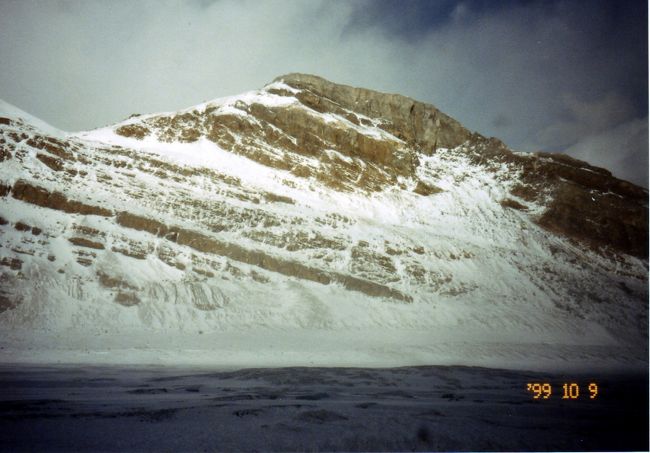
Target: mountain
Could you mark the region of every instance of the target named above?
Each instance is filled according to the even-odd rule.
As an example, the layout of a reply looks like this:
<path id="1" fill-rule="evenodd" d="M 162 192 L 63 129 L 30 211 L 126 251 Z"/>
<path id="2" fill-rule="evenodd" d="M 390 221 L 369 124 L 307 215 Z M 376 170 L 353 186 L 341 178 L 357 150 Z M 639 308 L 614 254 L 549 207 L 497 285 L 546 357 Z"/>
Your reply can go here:
<path id="1" fill-rule="evenodd" d="M 433 106 L 406 97 L 336 84 L 312 75 L 288 73 L 259 90 L 211 101 L 177 112 L 137 115 L 109 127 L 75 133 L 62 132 L 6 103 L 0 103 L 0 324 L 5 342 L 0 361 L 179 362 L 201 364 L 397 364 L 448 363 L 519 367 L 571 366 L 580 363 L 647 366 L 648 302 L 648 190 L 612 176 L 610 172 L 562 154 L 514 152 L 500 141 L 471 131 Z"/>

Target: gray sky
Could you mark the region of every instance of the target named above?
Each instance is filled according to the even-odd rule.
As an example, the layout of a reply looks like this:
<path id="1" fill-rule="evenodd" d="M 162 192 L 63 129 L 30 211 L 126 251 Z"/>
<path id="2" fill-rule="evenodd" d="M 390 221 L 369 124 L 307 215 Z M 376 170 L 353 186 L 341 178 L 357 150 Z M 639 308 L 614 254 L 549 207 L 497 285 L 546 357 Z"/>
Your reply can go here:
<path id="1" fill-rule="evenodd" d="M 616 175 L 648 187 L 648 116 L 647 3 L 643 1 L 604 1 L 425 0 L 283 1 L 201 0 L 188 1 L 50 0 L 34 1 L 0 0 L 0 97 L 66 131 L 89 129 L 120 121 L 133 113 L 175 110 L 210 99 L 260 88 L 277 76 L 290 72 L 315 73 L 336 82 L 407 95 L 434 105 L 480 133 L 501 138 L 514 149 L 562 151 L 613 171 Z"/>

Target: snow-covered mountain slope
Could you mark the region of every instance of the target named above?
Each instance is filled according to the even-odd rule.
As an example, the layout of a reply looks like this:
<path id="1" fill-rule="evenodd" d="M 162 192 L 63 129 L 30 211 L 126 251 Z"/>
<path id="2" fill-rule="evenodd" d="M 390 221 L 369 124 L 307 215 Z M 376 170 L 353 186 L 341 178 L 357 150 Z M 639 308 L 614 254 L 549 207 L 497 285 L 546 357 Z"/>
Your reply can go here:
<path id="1" fill-rule="evenodd" d="M 474 134 L 432 106 L 403 97 L 335 84 L 314 76 L 290 73 L 257 91 L 209 102 L 178 112 L 134 116 L 121 123 L 93 131 L 65 134 L 7 104 L 0 105 L 0 326 L 7 347 L 0 352 L 2 360 L 190 361 L 207 364 L 373 364 L 458 363 L 510 366 L 567 363 L 574 360 L 640 364 L 647 363 L 648 263 L 647 191 L 565 155 L 514 153 L 497 140 Z M 76 350 L 92 351 L 80 360 Z"/>

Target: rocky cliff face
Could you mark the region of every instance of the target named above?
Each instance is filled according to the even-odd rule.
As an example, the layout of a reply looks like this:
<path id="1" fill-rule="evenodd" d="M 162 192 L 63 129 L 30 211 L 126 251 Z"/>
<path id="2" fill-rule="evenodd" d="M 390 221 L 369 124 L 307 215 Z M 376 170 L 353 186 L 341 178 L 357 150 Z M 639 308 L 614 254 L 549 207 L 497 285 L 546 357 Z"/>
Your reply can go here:
<path id="1" fill-rule="evenodd" d="M 542 343 L 559 336 L 566 342 L 642 344 L 647 331 L 648 191 L 615 178 L 607 171 L 559 154 L 513 152 L 500 142 L 472 132 L 432 106 L 401 96 L 336 84 L 312 75 L 289 74 L 254 92 L 213 101 L 178 112 L 134 116 L 112 127 L 72 134 L 53 130 L 18 110 L 5 106 L 0 122 L 0 323 L 15 332 L 37 328 L 51 331 L 155 328 L 168 329 L 222 329 L 261 326 L 298 329 L 400 328 L 433 330 L 456 325 L 511 333 L 511 340 L 532 331 Z"/>
<path id="2" fill-rule="evenodd" d="M 520 177 L 521 181 L 512 194 L 516 198 L 544 203 L 548 209 L 537 223 L 552 231 L 598 247 L 608 247 L 640 257 L 648 258 L 647 190 L 613 177 L 608 171 L 560 154 L 541 153 L 525 155 L 514 153 L 497 140 L 483 137 L 470 131 L 434 107 L 397 94 L 388 94 L 336 84 L 313 75 L 290 74 L 278 78 L 264 91 L 279 98 L 278 105 L 239 102 L 232 105 L 246 115 L 212 115 L 213 109 L 153 118 L 119 127 L 116 132 L 121 135 L 143 138 L 153 132 L 158 140 L 195 142 L 204 136 L 223 147 L 273 167 L 286 169 L 299 176 L 314 176 L 336 190 L 364 189 L 378 191 L 397 184 L 397 176 L 416 177 L 420 155 L 430 155 L 440 148 L 455 148 L 467 142 L 473 162 L 489 169 L 504 163 L 514 177 Z M 352 162 L 332 158 L 331 150 L 357 160 Z M 259 148 L 272 144 L 276 159 Z M 317 165 L 305 164 L 301 156 L 316 157 Z M 236 143 L 235 134 L 246 135 L 245 143 Z"/>

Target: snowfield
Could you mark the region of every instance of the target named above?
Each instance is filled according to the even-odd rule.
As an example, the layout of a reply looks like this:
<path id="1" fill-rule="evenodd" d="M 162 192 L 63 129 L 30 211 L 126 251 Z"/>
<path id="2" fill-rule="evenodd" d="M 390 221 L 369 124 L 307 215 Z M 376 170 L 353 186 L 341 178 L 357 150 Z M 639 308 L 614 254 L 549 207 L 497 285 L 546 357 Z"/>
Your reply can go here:
<path id="1" fill-rule="evenodd" d="M 78 214 L 53 209 L 8 196 L 0 198 L 2 258 L 7 263 L 19 256 L 20 268 L 0 267 L 4 298 L 20 301 L 0 314 L 3 341 L 0 363 L 48 363 L 145 364 L 226 367 L 468 365 L 526 370 L 615 369 L 647 368 L 647 304 L 647 261 L 623 254 L 614 261 L 540 228 L 533 221 L 546 207 L 519 199 L 526 211 L 506 209 L 500 204 L 517 180 L 506 165 L 488 172 L 467 158 L 469 143 L 419 156 L 416 178 L 398 177 L 399 184 L 378 192 L 340 191 L 283 169 L 263 164 L 233 152 L 202 136 L 192 143 L 161 141 L 152 134 L 140 139 L 117 134 L 118 126 L 134 125 L 175 113 L 248 116 L 242 105 L 260 105 L 270 108 L 304 108 L 294 97 L 271 94 L 270 89 L 298 92 L 278 81 L 259 91 L 208 102 L 181 112 L 137 116 L 112 127 L 70 134 L 58 131 L 4 102 L 0 114 L 17 120 L 24 137 L 14 145 L 20 156 L 0 163 L 0 182 L 7 187 L 22 181 L 113 213 L 125 212 L 202 234 L 278 261 L 296 262 L 320 272 L 365 279 L 404 296 L 402 300 L 352 290 L 341 276 L 325 284 L 282 274 L 226 255 L 215 255 L 115 221 L 111 216 Z M 28 143 L 49 136 L 65 141 L 76 158 L 66 165 L 71 177 L 49 169 L 42 157 L 49 148 Z M 358 126 L 340 116 L 309 111 L 327 123 L 348 121 L 362 135 L 401 142 L 368 118 Z M 362 160 L 328 149 L 326 159 L 351 165 Z M 433 196 L 422 196 L 413 192 L 418 180 L 439 189 Z M 306 245 L 290 249 L 285 238 L 299 237 Z M 316 168 L 323 164 L 315 157 L 297 156 Z M 264 143 L 258 143 L 261 152 L 278 153 Z M 286 202 L 271 202 L 268 193 Z M 24 223 L 33 231 L 15 228 Z"/>
<path id="2" fill-rule="evenodd" d="M 647 374 L 593 373 L 550 374 L 469 367 L 422 367 L 379 369 L 347 368 L 287 368 L 228 371 L 166 367 L 42 367 L 0 368 L 0 446 L 3 450 L 74 451 L 460 451 L 557 451 L 644 450 L 648 448 Z M 529 382 L 551 382 L 553 391 L 549 399 L 536 399 L 525 389 Z M 562 382 L 578 382 L 583 391 L 577 399 L 562 400 Z M 591 400 L 588 383 L 597 383 L 600 392 Z"/>

